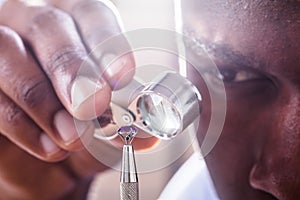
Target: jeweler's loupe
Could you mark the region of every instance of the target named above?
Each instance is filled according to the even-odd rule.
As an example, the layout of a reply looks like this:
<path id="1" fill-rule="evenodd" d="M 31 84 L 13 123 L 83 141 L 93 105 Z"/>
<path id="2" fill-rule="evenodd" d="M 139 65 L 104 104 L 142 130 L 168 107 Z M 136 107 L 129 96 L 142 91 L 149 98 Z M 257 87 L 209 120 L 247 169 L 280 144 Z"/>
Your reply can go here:
<path id="1" fill-rule="evenodd" d="M 126 126 L 134 126 L 137 130 L 136 140 L 153 136 L 160 138 L 160 142 L 150 148 L 147 142 L 152 140 L 140 140 L 136 145 L 146 145 L 141 151 L 136 151 L 136 157 L 139 161 L 139 172 L 151 172 L 166 167 L 182 156 L 196 139 L 196 135 L 204 136 L 200 144 L 201 152 L 204 156 L 208 154 L 216 143 L 221 133 L 225 119 L 226 111 L 226 96 L 223 83 L 220 79 L 217 67 L 207 54 L 206 50 L 196 45 L 195 37 L 187 37 L 174 31 L 148 28 L 150 29 L 138 29 L 117 35 L 106 40 L 95 47 L 87 59 L 83 62 L 78 71 L 78 76 L 87 76 L 97 80 L 110 70 L 113 63 L 123 63 L 121 57 L 129 53 L 134 53 L 136 63 L 133 71 L 127 73 L 134 76 L 130 83 L 125 75 L 114 82 L 121 83 L 129 83 L 121 89 L 113 90 L 110 105 L 104 113 L 93 121 L 92 131 L 88 131 L 80 136 L 81 141 L 86 149 L 100 162 L 114 169 L 119 169 L 120 152 L 119 143 L 114 139 L 118 137 L 117 129 Z M 199 92 L 189 80 L 193 80 L 194 84 L 199 84 L 198 80 L 205 86 L 205 90 Z M 99 99 L 95 99 L 87 109 L 94 110 L 96 115 L 96 106 L 99 106 Z M 71 97 L 81 97 L 81 88 L 74 87 L 72 91 L 77 94 Z M 95 69 L 91 70 L 90 60 L 100 61 Z M 202 94 L 210 103 L 202 106 Z M 208 123 L 207 129 L 199 129 L 202 122 Z M 192 55 L 186 51 L 186 47 L 194 50 Z M 74 121 L 77 129 L 81 128 L 76 119 Z M 86 94 L 94 94 L 92 87 Z M 130 44 L 123 42 L 125 37 Z M 205 115 L 200 116 L 201 111 Z M 101 63 L 104 59 L 106 64 Z M 100 88 L 94 87 L 95 91 Z"/>
<path id="2" fill-rule="evenodd" d="M 124 97 L 131 93 L 127 105 L 123 103 L 112 102 L 108 111 L 106 112 L 111 114 L 109 115 L 105 115 L 111 117 L 106 124 L 102 123 L 103 118 L 98 118 L 95 122 L 95 124 L 99 124 L 95 132 L 95 137 L 101 139 L 111 139 L 115 137 L 115 134 L 109 137 L 106 137 L 116 132 L 119 127 L 124 126 L 133 125 L 147 133 L 161 139 L 171 139 L 181 132 L 196 119 L 200 112 L 200 100 L 199 93 L 192 83 L 177 73 L 175 72 L 167 71 L 160 74 L 149 83 L 143 85 L 134 79 L 123 90 L 117 92 L 120 97 L 115 99 L 124 99 Z"/>

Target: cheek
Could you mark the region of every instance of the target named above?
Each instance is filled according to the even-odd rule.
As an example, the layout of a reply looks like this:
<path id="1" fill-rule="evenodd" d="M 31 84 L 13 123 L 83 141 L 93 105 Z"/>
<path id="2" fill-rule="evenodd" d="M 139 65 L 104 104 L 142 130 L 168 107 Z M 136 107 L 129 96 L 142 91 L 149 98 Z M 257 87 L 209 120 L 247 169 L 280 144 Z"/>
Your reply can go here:
<path id="1" fill-rule="evenodd" d="M 233 85 L 226 85 L 227 105 L 226 118 L 222 134 L 219 140 L 220 145 L 233 147 L 232 152 L 235 156 L 249 159 L 258 157 L 259 153 L 260 152 L 268 134 L 269 123 L 272 119 L 273 114 L 272 111 L 276 100 L 277 90 L 269 80 L 264 81 L 257 81 Z"/>
<path id="2" fill-rule="evenodd" d="M 272 110 L 272 119 L 268 122 L 269 126 L 267 131 L 268 135 L 263 148 L 255 166 L 252 171 L 251 176 L 251 182 L 254 187 L 270 191 L 283 199 L 296 199 L 292 197 L 300 197 L 299 185 L 300 171 L 300 124 L 299 126 L 300 118 L 300 95 L 295 91 L 289 91 L 289 89 L 285 88 L 285 92 L 282 92 Z"/>
<path id="3" fill-rule="evenodd" d="M 254 83 L 246 83 L 239 85 L 225 85 L 226 95 L 226 115 L 225 122 L 221 136 L 218 140 L 224 140 L 228 143 L 235 144 L 239 139 L 239 143 L 248 143 L 253 139 L 261 140 L 260 137 L 264 136 L 258 133 L 264 130 L 267 122 L 270 121 L 271 116 L 268 114 L 277 95 L 277 91 L 273 84 L 267 80 Z M 189 78 L 196 86 L 200 92 L 202 97 L 202 107 L 198 130 L 198 139 L 201 147 L 201 145 L 207 133 L 208 127 L 211 126 L 212 108 L 219 105 L 212 105 L 211 100 L 211 95 L 208 90 L 205 83 L 201 77 L 196 75 L 195 70 L 190 69 Z M 219 112 L 218 108 L 215 112 Z"/>

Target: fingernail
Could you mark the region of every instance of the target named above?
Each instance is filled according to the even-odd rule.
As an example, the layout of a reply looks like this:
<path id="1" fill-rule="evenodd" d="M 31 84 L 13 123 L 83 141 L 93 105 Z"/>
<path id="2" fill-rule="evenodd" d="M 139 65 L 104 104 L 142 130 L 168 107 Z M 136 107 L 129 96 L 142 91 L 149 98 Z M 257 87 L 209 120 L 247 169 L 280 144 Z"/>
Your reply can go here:
<path id="1" fill-rule="evenodd" d="M 112 77 L 117 74 L 123 69 L 127 62 L 127 60 L 122 56 L 117 58 L 117 56 L 113 54 L 105 54 L 102 59 L 101 64 L 103 68 L 105 73 L 110 77 Z"/>
<path id="2" fill-rule="evenodd" d="M 45 152 L 45 153 L 49 154 L 53 154 L 59 151 L 60 149 L 51 139 L 49 136 L 44 133 L 43 132 L 40 136 L 40 142 Z"/>
<path id="3" fill-rule="evenodd" d="M 101 78 L 98 80 L 90 78 L 83 76 L 78 76 L 74 81 L 71 91 L 72 103 L 72 109 L 75 111 L 88 99 L 93 96 L 96 92 L 102 89 L 106 84 L 106 82 L 102 79 Z"/>
<path id="4" fill-rule="evenodd" d="M 56 113 L 54 117 L 54 125 L 59 134 L 62 139 L 67 145 L 72 143 L 76 140 L 83 134 L 85 133 L 89 126 L 88 122 L 85 122 L 77 120 L 73 118 L 67 111 L 63 110 L 61 110 Z M 75 120 L 76 120 L 76 126 L 75 124 Z"/>

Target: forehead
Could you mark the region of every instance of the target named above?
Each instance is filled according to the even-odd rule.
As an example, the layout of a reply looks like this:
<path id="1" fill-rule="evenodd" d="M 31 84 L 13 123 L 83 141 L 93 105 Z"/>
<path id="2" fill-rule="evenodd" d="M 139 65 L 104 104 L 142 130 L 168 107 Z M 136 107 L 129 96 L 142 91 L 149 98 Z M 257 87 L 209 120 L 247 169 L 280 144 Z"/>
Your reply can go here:
<path id="1" fill-rule="evenodd" d="M 251 0 L 253 1 L 238 0 L 182 0 L 183 17 L 183 21 L 185 32 L 192 33 L 193 37 L 198 37 L 212 44 L 224 45 L 236 52 L 247 57 L 251 57 L 258 62 L 263 64 L 266 68 L 276 69 L 278 72 L 287 66 L 292 66 L 299 69 L 300 57 L 300 0 Z"/>
<path id="2" fill-rule="evenodd" d="M 253 17 L 257 16 L 259 17 L 263 17 L 269 20 L 273 20 L 277 22 L 292 19 L 298 16 L 299 12 L 300 4 L 300 0 L 182 0 L 182 6 L 184 10 L 193 11 L 197 13 L 201 12 L 213 14 L 215 16 L 224 16 L 236 18 L 237 17 L 241 18 L 245 17 L 249 18 L 249 16 Z"/>
<path id="3" fill-rule="evenodd" d="M 247 0 L 249 1 L 241 0 L 182 0 L 183 18 L 186 26 L 189 26 L 198 30 L 204 29 L 213 31 L 230 30 L 230 35 L 234 32 L 238 33 L 247 31 L 249 36 L 252 35 L 256 38 L 259 33 L 267 33 L 273 35 L 287 37 L 293 32 L 299 32 L 300 18 L 300 0 Z"/>

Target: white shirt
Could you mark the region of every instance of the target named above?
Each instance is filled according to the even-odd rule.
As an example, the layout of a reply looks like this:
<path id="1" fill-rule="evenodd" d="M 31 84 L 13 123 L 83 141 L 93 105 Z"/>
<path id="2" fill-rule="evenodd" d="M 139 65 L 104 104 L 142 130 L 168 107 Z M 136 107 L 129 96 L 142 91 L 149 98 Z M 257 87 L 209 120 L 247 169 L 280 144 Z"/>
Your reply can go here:
<path id="1" fill-rule="evenodd" d="M 181 167 L 175 174 L 167 185 L 158 199 L 161 200 L 219 200 L 219 199 L 216 193 L 208 171 L 204 159 L 198 153 L 194 153 Z M 0 10 L 4 1 L 5 0 L 0 0 Z M 87 199 L 92 199 L 91 197 Z"/>
<path id="2" fill-rule="evenodd" d="M 159 200 L 219 200 L 219 199 L 216 193 L 211 179 L 207 168 L 204 160 L 199 153 L 194 153 L 181 167 L 175 174 L 165 188 L 159 198 Z"/>

